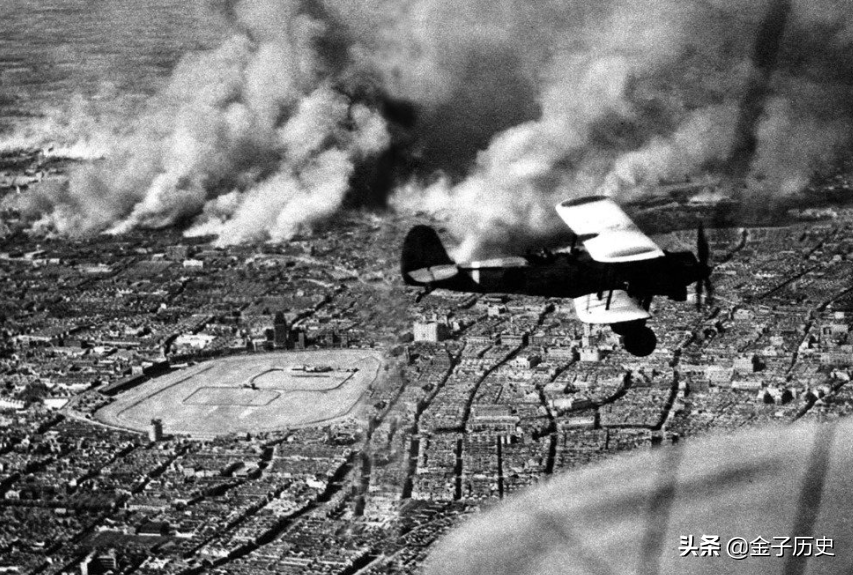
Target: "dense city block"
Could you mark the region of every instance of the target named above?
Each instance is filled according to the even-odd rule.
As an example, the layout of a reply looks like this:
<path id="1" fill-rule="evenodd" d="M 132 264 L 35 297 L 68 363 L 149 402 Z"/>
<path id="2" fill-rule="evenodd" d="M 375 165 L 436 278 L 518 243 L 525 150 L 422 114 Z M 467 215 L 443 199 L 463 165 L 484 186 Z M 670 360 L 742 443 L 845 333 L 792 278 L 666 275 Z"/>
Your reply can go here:
<path id="1" fill-rule="evenodd" d="M 0 572 L 13 573 L 223 574 L 228 573 L 402 573 L 417 570 L 436 539 L 470 515 L 550 476 L 632 450 L 653 449 L 714 432 L 842 417 L 853 409 L 850 380 L 853 363 L 853 218 L 842 209 L 814 220 L 785 227 L 709 228 L 715 287 L 714 300 L 675 302 L 659 297 L 652 305 L 658 348 L 647 358 L 628 355 L 611 329 L 578 322 L 571 301 L 524 296 L 482 295 L 436 291 L 424 297 L 400 281 L 398 257 L 403 236 L 414 223 L 442 224 L 420 216 L 347 214 L 288 242 L 219 247 L 211 238 L 186 238 L 173 229 L 69 239 L 24 233 L 14 212 L 3 213 L 4 242 L 0 256 Z M 126 396 L 224 358 L 288 354 L 307 378 L 333 369 L 298 359 L 318 350 L 370 350 L 385 358 L 381 376 L 366 386 L 357 411 L 316 425 L 280 425 L 280 429 L 201 436 L 181 432 L 156 417 L 142 430 L 105 421 L 98 413 Z M 29 183 L 61 174 L 63 167 L 39 153 L 3 157 L 0 186 L 4 194 L 26 193 Z M 663 247 L 691 249 L 695 228 L 654 236 Z"/>

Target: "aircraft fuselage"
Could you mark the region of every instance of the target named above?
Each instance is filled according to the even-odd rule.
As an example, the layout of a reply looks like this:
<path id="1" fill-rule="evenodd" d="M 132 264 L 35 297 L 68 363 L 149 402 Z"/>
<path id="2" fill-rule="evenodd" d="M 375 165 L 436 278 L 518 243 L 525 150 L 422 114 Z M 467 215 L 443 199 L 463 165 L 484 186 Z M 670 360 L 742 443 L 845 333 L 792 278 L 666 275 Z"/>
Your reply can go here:
<path id="1" fill-rule="evenodd" d="M 689 252 L 667 255 L 662 258 L 640 262 L 606 264 L 594 261 L 582 254 L 557 254 L 540 263 L 534 260 L 525 266 L 465 268 L 452 278 L 436 282 L 433 287 L 476 293 L 509 293 L 548 297 L 575 298 L 588 294 L 623 289 L 638 297 L 649 297 L 661 294 L 683 302 L 686 297 L 686 286 L 696 281 L 695 260 Z"/>

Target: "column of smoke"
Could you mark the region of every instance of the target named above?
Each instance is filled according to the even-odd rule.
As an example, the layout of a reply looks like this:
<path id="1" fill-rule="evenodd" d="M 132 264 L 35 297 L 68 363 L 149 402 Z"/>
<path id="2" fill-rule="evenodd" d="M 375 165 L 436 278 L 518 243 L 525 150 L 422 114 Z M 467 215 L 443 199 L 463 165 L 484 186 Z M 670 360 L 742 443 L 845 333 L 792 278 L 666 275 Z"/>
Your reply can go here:
<path id="1" fill-rule="evenodd" d="M 108 130 L 92 145 L 108 150 L 106 160 L 75 170 L 68 187 L 54 186 L 24 199 L 23 212 L 39 219 L 33 226 L 69 234 L 98 232 L 121 233 L 137 227 L 188 226 L 187 234 L 216 234 L 222 244 L 261 239 L 282 240 L 339 209 L 358 165 L 376 156 L 388 146 L 390 134 L 376 107 L 353 99 L 346 94 L 347 73 L 367 77 L 368 71 L 348 70 L 348 56 L 340 45 L 338 25 L 320 6 L 266 0 L 229 3 L 220 7 L 232 26 L 233 34 L 213 51 L 187 55 L 177 66 L 166 88 L 149 101 L 144 112 L 133 119 L 131 127 Z"/>
<path id="2" fill-rule="evenodd" d="M 560 228 L 552 206 L 562 199 L 598 193 L 629 199 L 640 193 L 653 193 L 657 182 L 713 173 L 752 186 L 746 193 L 770 192 L 780 197 L 802 190 L 814 170 L 831 165 L 849 146 L 851 134 L 853 10 L 841 2 L 770 1 L 734 2 L 630 2 L 611 2 L 596 17 L 572 22 L 554 42 L 552 56 L 542 65 L 538 92 L 542 108 L 540 117 L 500 133 L 477 158 L 472 174 L 459 183 L 446 178 L 423 189 L 408 189 L 410 202 L 449 207 L 451 231 L 463 239 L 456 256 L 499 251 L 538 241 L 538 236 Z"/>
<path id="3" fill-rule="evenodd" d="M 660 180 L 711 173 L 745 180 L 781 196 L 802 190 L 813 170 L 830 165 L 849 146 L 853 121 L 853 18 L 845 0 L 602 0 L 556 0 L 532 3 L 519 0 L 318 0 L 314 2 L 245 0 L 221 6 L 235 33 L 215 51 L 187 56 L 177 67 L 167 89 L 153 99 L 122 137 L 108 144 L 109 160 L 75 173 L 69 188 L 36 193 L 24 210 L 42 226 L 70 233 L 182 224 L 192 233 L 215 233 L 223 244 L 253 239 L 281 240 L 350 204 L 390 202 L 398 208 L 446 212 L 449 229 L 461 243 L 457 256 L 513 249 L 560 228 L 552 206 L 561 199 L 600 192 L 624 198 L 649 190 Z"/>

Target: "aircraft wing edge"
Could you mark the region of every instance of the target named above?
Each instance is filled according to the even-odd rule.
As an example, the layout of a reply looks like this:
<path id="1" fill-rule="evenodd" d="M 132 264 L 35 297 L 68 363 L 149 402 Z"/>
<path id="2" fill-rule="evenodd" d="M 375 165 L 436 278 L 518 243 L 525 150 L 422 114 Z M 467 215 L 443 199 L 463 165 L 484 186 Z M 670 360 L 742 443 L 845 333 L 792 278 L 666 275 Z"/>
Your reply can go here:
<path id="1" fill-rule="evenodd" d="M 514 256 L 507 257 L 495 258 L 487 260 L 472 261 L 458 264 L 459 268 L 467 270 L 472 269 L 514 268 L 519 267 L 528 267 L 529 263 L 525 258 Z"/>
<path id="2" fill-rule="evenodd" d="M 556 206 L 557 213 L 566 224 L 581 240 L 590 256 L 596 261 L 604 263 L 615 263 L 639 261 L 663 257 L 664 253 L 651 238 L 644 234 L 612 199 L 602 196 L 592 196 L 584 198 L 563 201 Z"/>
<path id="3" fill-rule="evenodd" d="M 616 263 L 640 261 L 659 258 L 664 256 L 664 252 L 647 236 L 638 230 L 621 230 L 605 231 L 590 239 L 584 241 L 584 246 L 591 257 L 596 261 L 604 263 Z"/>
<path id="4" fill-rule="evenodd" d="M 610 299 L 610 306 L 607 308 L 607 291 L 603 294 L 600 300 L 596 294 L 589 294 L 573 299 L 576 313 L 581 322 L 593 324 L 614 324 L 648 319 L 652 317 L 650 313 L 644 309 L 623 290 L 614 290 Z"/>

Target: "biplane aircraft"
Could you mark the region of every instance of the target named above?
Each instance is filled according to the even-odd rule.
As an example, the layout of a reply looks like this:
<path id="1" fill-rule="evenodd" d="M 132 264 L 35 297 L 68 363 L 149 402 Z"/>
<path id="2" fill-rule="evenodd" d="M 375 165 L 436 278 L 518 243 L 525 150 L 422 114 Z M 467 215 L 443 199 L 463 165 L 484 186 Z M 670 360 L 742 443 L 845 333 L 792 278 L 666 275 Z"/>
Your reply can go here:
<path id="1" fill-rule="evenodd" d="M 621 336 L 625 349 L 633 355 L 646 356 L 653 352 L 657 343 L 656 335 L 646 324 L 651 317 L 649 309 L 654 296 L 665 296 L 677 301 L 686 301 L 688 285 L 695 284 L 697 307 L 703 299 L 703 289 L 710 298 L 713 289 L 710 283 L 709 248 L 701 223 L 697 233 L 697 256 L 688 251 L 666 252 L 642 232 L 612 199 L 600 196 L 563 201 L 555 207 L 557 212 L 574 234 L 575 240 L 568 249 L 522 257 L 507 257 L 457 264 L 448 255 L 435 230 L 423 225 L 412 227 L 404 241 L 401 260 L 401 271 L 406 284 L 426 288 L 419 298 L 437 288 L 466 292 L 522 294 L 549 297 L 572 298 L 579 320 L 593 324 L 608 324 L 615 333 Z"/>

